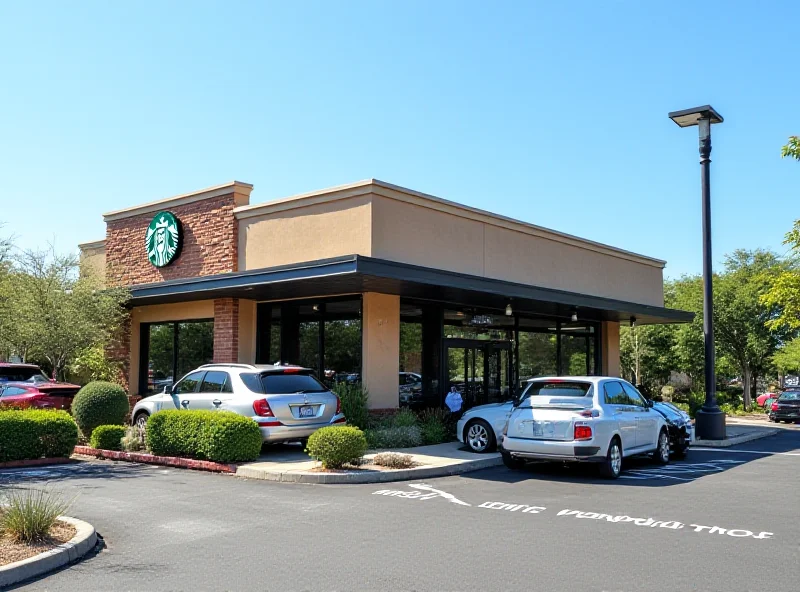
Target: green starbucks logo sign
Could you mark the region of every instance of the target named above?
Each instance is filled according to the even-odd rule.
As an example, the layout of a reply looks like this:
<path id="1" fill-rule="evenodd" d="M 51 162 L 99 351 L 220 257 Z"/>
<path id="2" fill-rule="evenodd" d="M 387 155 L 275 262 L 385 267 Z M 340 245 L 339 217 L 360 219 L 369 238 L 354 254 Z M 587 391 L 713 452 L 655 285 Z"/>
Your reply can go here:
<path id="1" fill-rule="evenodd" d="M 178 255 L 181 247 L 182 237 L 180 222 L 170 211 L 162 211 L 155 215 L 148 227 L 145 239 L 145 247 L 149 261 L 156 267 L 163 267 L 171 263 Z"/>

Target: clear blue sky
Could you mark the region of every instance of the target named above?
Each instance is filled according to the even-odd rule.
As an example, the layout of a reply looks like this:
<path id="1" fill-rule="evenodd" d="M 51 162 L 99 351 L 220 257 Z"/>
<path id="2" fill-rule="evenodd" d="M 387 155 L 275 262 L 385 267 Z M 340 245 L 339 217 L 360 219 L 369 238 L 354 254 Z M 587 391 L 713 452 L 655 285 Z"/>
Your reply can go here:
<path id="1" fill-rule="evenodd" d="M 668 277 L 701 270 L 700 194 L 696 128 L 681 130 L 666 117 L 669 111 L 711 103 L 727 120 L 713 129 L 712 184 L 715 261 L 734 248 L 768 247 L 785 253 L 781 239 L 800 212 L 800 164 L 780 159 L 779 150 L 789 134 L 800 134 L 800 80 L 797 62 L 799 2 L 692 2 L 437 2 L 338 2 L 1 2 L 0 12 L 0 220 L 24 249 L 54 241 L 61 251 L 105 236 L 101 213 L 236 179 L 255 184 L 252 203 L 372 177 L 666 260 Z"/>

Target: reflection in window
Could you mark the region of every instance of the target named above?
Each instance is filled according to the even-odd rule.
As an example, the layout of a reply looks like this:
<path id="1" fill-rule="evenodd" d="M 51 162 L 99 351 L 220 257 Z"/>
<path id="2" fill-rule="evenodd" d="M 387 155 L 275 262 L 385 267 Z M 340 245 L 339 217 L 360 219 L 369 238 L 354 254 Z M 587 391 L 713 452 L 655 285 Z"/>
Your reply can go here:
<path id="1" fill-rule="evenodd" d="M 531 378 L 542 376 L 552 376 L 558 374 L 557 361 L 557 337 L 555 333 L 542 333 L 519 331 L 519 372 L 520 386 L 524 385 L 525 381 Z"/>
<path id="2" fill-rule="evenodd" d="M 307 321 L 299 323 L 299 359 L 297 363 L 301 366 L 314 370 L 319 368 L 319 321 Z"/>
<path id="3" fill-rule="evenodd" d="M 147 392 L 160 392 L 169 387 L 180 377 L 201 365 L 209 363 L 213 360 L 213 320 L 207 321 L 192 321 L 161 323 L 145 325 L 147 343 L 142 345 L 142 349 L 147 352 L 147 373 L 145 387 Z"/>
<path id="4" fill-rule="evenodd" d="M 326 320 L 324 327 L 325 377 L 338 377 L 340 382 L 342 377 L 351 382 L 360 381 L 361 361 L 361 322 L 359 318 L 345 320 Z"/>

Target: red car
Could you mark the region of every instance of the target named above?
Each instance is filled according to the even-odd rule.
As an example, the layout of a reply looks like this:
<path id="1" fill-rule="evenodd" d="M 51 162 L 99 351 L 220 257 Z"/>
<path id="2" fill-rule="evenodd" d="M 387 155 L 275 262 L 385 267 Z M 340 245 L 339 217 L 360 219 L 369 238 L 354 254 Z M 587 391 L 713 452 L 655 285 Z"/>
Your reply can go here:
<path id="1" fill-rule="evenodd" d="M 773 399 L 777 399 L 779 397 L 779 393 L 768 392 L 757 396 L 756 400 L 758 407 L 763 407 L 767 406 L 769 400 Z"/>
<path id="2" fill-rule="evenodd" d="M 70 409 L 74 396 L 80 388 L 78 385 L 56 382 L 46 377 L 37 365 L 27 364 L 0 363 L 0 406 L 7 405 L 36 408 Z"/>

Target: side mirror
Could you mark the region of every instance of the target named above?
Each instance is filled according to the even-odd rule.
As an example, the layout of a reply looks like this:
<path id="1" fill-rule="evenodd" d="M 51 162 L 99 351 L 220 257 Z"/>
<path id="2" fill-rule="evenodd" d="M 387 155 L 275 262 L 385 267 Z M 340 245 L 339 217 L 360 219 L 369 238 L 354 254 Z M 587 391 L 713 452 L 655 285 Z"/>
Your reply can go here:
<path id="1" fill-rule="evenodd" d="M 654 401 L 650 399 L 647 399 L 647 406 L 650 408 L 654 407 Z"/>

